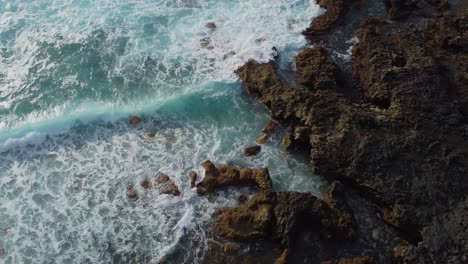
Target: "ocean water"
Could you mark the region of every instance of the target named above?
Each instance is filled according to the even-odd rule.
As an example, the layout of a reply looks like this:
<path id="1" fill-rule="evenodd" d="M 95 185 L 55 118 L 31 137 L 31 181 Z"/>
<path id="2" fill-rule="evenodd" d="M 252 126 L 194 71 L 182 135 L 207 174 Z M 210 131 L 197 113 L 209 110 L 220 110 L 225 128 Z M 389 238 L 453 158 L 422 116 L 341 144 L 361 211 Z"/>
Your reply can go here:
<path id="1" fill-rule="evenodd" d="M 250 59 L 268 62 L 272 57 L 272 46 L 279 50 L 281 67 L 291 67 L 292 57 L 307 44 L 300 33 L 322 10 L 310 0 L 54 0 L 0 0 L 0 263 L 157 263 L 166 259 L 189 230 L 200 239 L 190 247 L 182 262 L 196 263 L 202 258 L 208 239 L 205 232 L 215 208 L 226 205 L 237 206 L 235 198 L 241 191 L 253 194 L 254 190 L 234 188 L 223 191 L 215 197 L 200 197 L 189 187 L 187 174 L 192 168 L 203 174 L 200 164 L 205 159 L 242 166 L 269 167 L 276 190 L 305 191 L 320 195 L 322 182 L 311 174 L 307 160 L 286 152 L 280 148 L 281 131 L 266 143 L 258 156 L 248 158 L 243 156 L 243 148 L 254 143 L 269 115 L 258 103 L 243 94 L 241 84 L 232 71 Z M 168 174 L 181 190 L 180 197 L 143 192 L 138 185 L 139 180 L 153 176 L 159 171 Z M 138 202 L 127 201 L 126 187 L 129 182 L 135 183 L 140 194 Z M 135 127 L 128 124 L 130 115 L 139 115 L 143 121 Z M 156 132 L 155 138 L 144 138 L 146 131 Z M 216 29 L 206 28 L 207 22 L 215 22 Z"/>

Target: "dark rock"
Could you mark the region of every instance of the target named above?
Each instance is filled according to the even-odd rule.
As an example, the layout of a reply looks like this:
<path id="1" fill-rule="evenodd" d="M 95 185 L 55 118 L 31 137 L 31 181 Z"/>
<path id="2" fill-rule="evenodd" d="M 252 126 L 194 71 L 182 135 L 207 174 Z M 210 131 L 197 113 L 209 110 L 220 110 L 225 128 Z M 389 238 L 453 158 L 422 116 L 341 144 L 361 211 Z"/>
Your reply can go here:
<path id="1" fill-rule="evenodd" d="M 192 170 L 189 172 L 189 176 L 190 184 L 191 188 L 194 188 L 195 186 L 198 175 L 196 171 Z"/>
<path id="2" fill-rule="evenodd" d="M 215 216 L 215 224 L 218 234 L 223 237 L 235 240 L 241 240 L 257 238 L 268 238 L 279 242 L 284 247 L 289 248 L 296 233 L 305 225 L 317 231 L 326 240 L 336 237 L 348 238 L 350 233 L 355 233 L 351 226 L 344 228 L 339 225 L 339 213 L 330 208 L 322 201 L 307 193 L 285 192 L 262 192 L 253 198 L 245 205 L 237 208 L 226 207 L 218 210 Z M 299 222 L 295 219 L 303 219 Z"/>
<path id="3" fill-rule="evenodd" d="M 245 148 L 245 155 L 248 156 L 254 156 L 258 154 L 261 150 L 261 146 L 257 145 L 253 146 L 252 146 Z"/>
<path id="4" fill-rule="evenodd" d="M 152 189 L 153 186 L 152 185 L 151 181 L 147 179 L 144 179 L 140 181 L 140 185 L 142 188 L 147 190 Z"/>
<path id="5" fill-rule="evenodd" d="M 170 181 L 170 177 L 167 175 L 161 172 L 158 172 L 156 175 L 154 181 L 155 179 L 155 184 L 158 185 L 162 184 L 166 182 Z"/>
<path id="6" fill-rule="evenodd" d="M 373 264 L 372 258 L 368 256 L 362 256 L 364 257 L 348 258 L 342 258 L 338 260 L 329 261 L 325 261 L 321 263 L 323 264 Z"/>
<path id="7" fill-rule="evenodd" d="M 127 188 L 127 197 L 130 201 L 134 201 L 138 200 L 139 196 L 137 191 L 132 183 L 128 183 Z"/>
<path id="8" fill-rule="evenodd" d="M 167 183 L 161 188 L 160 193 L 165 194 L 173 195 L 174 196 L 178 196 L 181 194 L 179 189 L 177 185 L 173 182 L 171 181 Z"/>
<path id="9" fill-rule="evenodd" d="M 313 90 L 328 89 L 335 90 L 342 86 L 344 81 L 340 70 L 336 64 L 329 58 L 328 53 L 324 48 L 318 47 L 308 48 L 298 54 L 295 59 L 298 76 L 298 81 L 302 84 Z"/>
<path id="10" fill-rule="evenodd" d="M 178 196 L 181 194 L 179 189 L 177 185 L 171 180 L 169 176 L 161 172 L 158 172 L 154 180 L 155 184 L 158 188 L 160 193 L 163 194 L 169 194 L 174 196 Z"/>
<path id="11" fill-rule="evenodd" d="M 204 26 L 207 28 L 211 30 L 215 30 L 217 27 L 217 25 L 213 22 L 209 22 Z"/>
<path id="12" fill-rule="evenodd" d="M 130 124 L 132 125 L 136 125 L 140 123 L 141 122 L 141 118 L 137 116 L 132 116 L 129 121 Z"/>
<path id="13" fill-rule="evenodd" d="M 270 135 L 274 133 L 277 128 L 277 123 L 271 120 L 265 125 L 265 126 L 263 130 L 261 131 L 264 133 L 268 135 Z"/>
<path id="14" fill-rule="evenodd" d="M 370 18 L 364 21 L 358 34 L 359 42 L 353 47 L 353 74 L 363 96 L 363 103 L 359 104 L 332 89 L 314 90 L 297 89 L 283 82 L 277 73 L 274 62 L 258 64 L 252 60 L 236 71 L 242 80 L 247 93 L 257 98 L 268 110 L 272 118 L 280 123 L 289 133 L 285 140 L 289 149 L 301 146 L 310 151 L 310 158 L 315 173 L 341 182 L 381 209 L 385 221 L 399 231 L 399 235 L 411 243 L 403 258 L 409 263 L 443 263 L 445 259 L 462 260 L 461 250 L 468 240 L 464 225 L 467 213 L 460 210 L 466 200 L 468 161 L 467 86 L 466 69 L 466 52 L 457 43 L 461 43 L 467 25 L 466 14 L 445 13 L 431 21 L 406 29 L 397 24 Z M 379 230 L 377 238 L 381 242 L 383 235 Z M 339 82 L 336 76 L 331 75 L 332 81 Z M 444 245 L 453 251 L 444 250 Z M 295 143 L 296 139 L 302 139 L 300 143 Z"/>
<path id="15" fill-rule="evenodd" d="M 249 199 L 248 195 L 244 194 L 242 194 L 238 196 L 237 201 L 241 204 L 242 204 L 246 203 Z"/>
<path id="16" fill-rule="evenodd" d="M 347 10 L 346 0 L 316 0 L 317 4 L 322 8 L 326 9 L 325 13 L 317 17 L 312 21 L 310 25 L 303 33 L 306 37 L 310 38 L 318 35 L 323 34 L 330 30 L 331 28 L 337 24 L 343 19 L 345 14 Z"/>

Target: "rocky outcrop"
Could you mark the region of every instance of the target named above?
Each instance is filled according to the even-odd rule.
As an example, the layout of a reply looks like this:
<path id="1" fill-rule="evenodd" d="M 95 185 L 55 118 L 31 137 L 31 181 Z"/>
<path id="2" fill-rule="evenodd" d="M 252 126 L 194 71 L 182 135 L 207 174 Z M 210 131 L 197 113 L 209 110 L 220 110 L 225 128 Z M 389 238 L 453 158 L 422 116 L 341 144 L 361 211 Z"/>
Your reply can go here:
<path id="1" fill-rule="evenodd" d="M 299 83 L 300 83 L 312 90 L 317 90 L 330 89 L 335 90 L 342 86 L 344 81 L 341 77 L 341 72 L 337 65 L 332 61 L 330 59 L 328 53 L 324 48 L 319 47 L 317 48 L 309 48 L 305 49 L 297 55 L 295 59 Z"/>
<path id="2" fill-rule="evenodd" d="M 346 12 L 347 6 L 347 0 L 317 0 L 316 3 L 321 7 L 325 9 L 325 12 L 321 15 L 317 17 L 312 21 L 310 25 L 303 33 L 309 39 L 325 33 L 338 23 L 343 19 Z"/>
<path id="3" fill-rule="evenodd" d="M 460 253 L 467 241 L 466 213 L 458 208 L 465 208 L 466 201 L 468 158 L 468 127 L 465 108 L 466 102 L 464 96 L 466 89 L 464 65 L 465 52 L 462 44 L 465 40 L 466 15 L 444 14 L 438 21 L 416 25 L 404 30 L 396 24 L 370 18 L 363 23 L 358 34 L 359 42 L 353 47 L 353 72 L 364 100 L 359 105 L 334 89 L 333 79 L 338 84 L 339 76 L 331 75 L 330 89 L 298 89 L 285 84 L 278 76 L 273 62 L 262 64 L 250 61 L 237 71 L 247 93 L 257 98 L 268 110 L 273 118 L 286 128 L 288 135 L 285 141 L 291 150 L 301 146 L 309 152 L 315 173 L 340 182 L 352 189 L 381 209 L 382 218 L 399 231 L 401 237 L 411 242 L 403 259 L 420 263 L 438 262 L 444 259 L 453 259 L 453 263 L 463 260 L 464 255 Z M 320 68 L 319 61 L 310 59 L 301 64 L 297 64 L 298 72 L 316 74 L 316 68 Z M 434 230 L 447 230 L 442 236 Z M 444 250 L 442 244 L 455 250 L 451 251 Z M 376 231 L 374 238 L 379 240 L 379 235 Z"/>
<path id="4" fill-rule="evenodd" d="M 251 186 L 256 187 L 262 190 L 271 190 L 272 186 L 272 181 L 267 168 L 254 169 L 248 168 L 239 168 L 235 166 L 221 164 L 217 168 L 211 161 L 207 160 L 201 164 L 205 170 L 205 175 L 202 181 L 196 185 L 198 194 L 206 194 L 214 192 L 217 189 L 225 188 L 231 186 Z"/>
<path id="5" fill-rule="evenodd" d="M 340 225 L 341 216 L 338 211 L 333 210 L 324 202 L 308 193 L 284 192 L 262 192 L 251 200 L 245 205 L 237 208 L 227 207 L 219 209 L 215 216 L 215 224 L 217 232 L 223 237 L 235 240 L 241 240 L 257 238 L 268 238 L 274 241 L 278 241 L 285 248 L 292 248 L 295 234 L 307 226 L 314 229 L 326 240 L 336 237 L 345 238 L 352 238 L 355 233 L 353 224 L 345 225 Z"/>

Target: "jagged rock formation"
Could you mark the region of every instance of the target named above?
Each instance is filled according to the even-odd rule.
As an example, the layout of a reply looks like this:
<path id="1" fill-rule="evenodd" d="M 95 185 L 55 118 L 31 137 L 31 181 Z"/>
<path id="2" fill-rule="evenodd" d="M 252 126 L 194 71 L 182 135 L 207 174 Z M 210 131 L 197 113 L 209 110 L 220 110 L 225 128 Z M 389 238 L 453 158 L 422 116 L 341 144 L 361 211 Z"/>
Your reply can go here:
<path id="1" fill-rule="evenodd" d="M 289 134 L 284 141 L 288 149 L 308 149 L 315 173 L 340 181 L 380 208 L 382 217 L 400 233 L 400 237 L 409 241 L 409 245 L 399 260 L 420 263 L 430 262 L 441 263 L 448 259 L 452 263 L 464 262 L 467 257 L 466 253 L 468 220 L 466 210 L 468 182 L 468 128 L 465 96 L 467 91 L 466 72 L 466 36 L 467 16 L 462 14 L 445 13 L 436 20 L 402 30 L 399 25 L 371 18 L 364 21 L 358 34 L 359 42 L 353 49 L 353 73 L 364 99 L 362 103 L 356 104 L 338 91 L 340 74 L 328 74 L 334 70 L 317 71 L 321 65 L 334 65 L 321 59 L 312 58 L 308 53 L 322 54 L 319 48 L 309 49 L 298 55 L 297 65 L 300 81 L 307 86 L 308 90 L 288 86 L 278 77 L 274 63 L 259 64 L 251 60 L 237 71 L 244 84 L 247 93 L 257 98 L 269 111 L 272 117 L 284 126 Z M 323 77 L 330 86 L 318 89 L 316 83 Z M 319 76 L 307 81 L 306 77 L 310 70 L 310 76 Z M 442 235 L 434 230 L 445 230 Z"/>

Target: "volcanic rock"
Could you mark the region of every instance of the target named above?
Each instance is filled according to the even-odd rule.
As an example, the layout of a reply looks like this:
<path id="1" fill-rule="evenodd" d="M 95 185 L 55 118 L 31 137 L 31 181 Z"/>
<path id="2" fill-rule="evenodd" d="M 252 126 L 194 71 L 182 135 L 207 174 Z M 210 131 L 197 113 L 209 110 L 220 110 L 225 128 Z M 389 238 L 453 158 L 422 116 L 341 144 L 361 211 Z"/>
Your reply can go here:
<path id="1" fill-rule="evenodd" d="M 258 154 L 261 150 L 261 146 L 257 145 L 253 145 L 255 146 L 250 146 L 246 148 L 245 149 L 245 155 L 248 156 L 254 156 Z"/>

